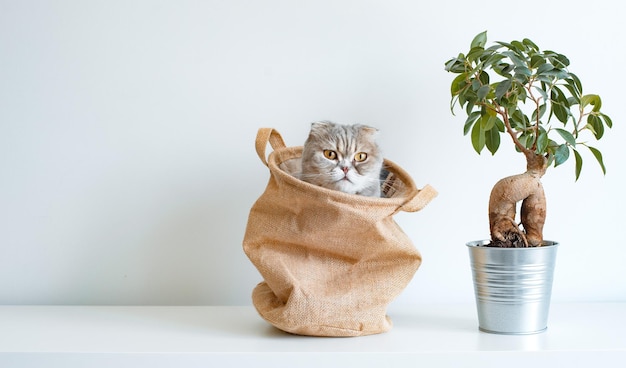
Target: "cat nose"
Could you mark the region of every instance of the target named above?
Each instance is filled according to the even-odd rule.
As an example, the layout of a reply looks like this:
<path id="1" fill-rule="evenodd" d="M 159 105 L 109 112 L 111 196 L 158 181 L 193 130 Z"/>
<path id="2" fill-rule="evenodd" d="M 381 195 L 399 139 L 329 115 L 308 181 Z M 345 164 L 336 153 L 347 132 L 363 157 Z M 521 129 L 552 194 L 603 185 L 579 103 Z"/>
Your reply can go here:
<path id="1" fill-rule="evenodd" d="M 349 168 L 347 167 L 342 167 L 342 172 L 343 170 L 344 174 L 348 174 L 347 173 L 349 170 Z"/>

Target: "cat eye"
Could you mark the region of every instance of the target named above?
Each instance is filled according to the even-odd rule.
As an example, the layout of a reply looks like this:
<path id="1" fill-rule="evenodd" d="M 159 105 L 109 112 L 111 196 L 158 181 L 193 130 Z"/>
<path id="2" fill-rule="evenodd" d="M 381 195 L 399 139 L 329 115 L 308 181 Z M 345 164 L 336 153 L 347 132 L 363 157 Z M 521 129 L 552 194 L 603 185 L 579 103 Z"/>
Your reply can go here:
<path id="1" fill-rule="evenodd" d="M 363 152 L 358 152 L 354 157 L 355 161 L 360 162 L 361 162 L 367 159 L 368 156 L 367 153 Z"/>
<path id="2" fill-rule="evenodd" d="M 333 160 L 337 158 L 337 155 L 335 151 L 329 150 L 324 150 L 323 152 L 324 156 L 328 159 Z"/>

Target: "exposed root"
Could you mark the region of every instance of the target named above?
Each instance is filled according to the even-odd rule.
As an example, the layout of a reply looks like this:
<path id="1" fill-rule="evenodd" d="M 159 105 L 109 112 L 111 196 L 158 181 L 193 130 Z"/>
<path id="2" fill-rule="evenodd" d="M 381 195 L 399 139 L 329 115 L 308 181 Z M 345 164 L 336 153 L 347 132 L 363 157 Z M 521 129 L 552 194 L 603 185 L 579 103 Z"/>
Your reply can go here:
<path id="1" fill-rule="evenodd" d="M 491 227 L 491 242 L 488 246 L 499 247 L 514 248 L 523 247 L 527 247 L 529 246 L 527 238 L 523 231 L 519 227 L 511 218 L 506 217 L 502 217 L 494 220 Z"/>
<path id="2" fill-rule="evenodd" d="M 546 216 L 546 204 L 544 191 L 540 179 L 546 169 L 542 167 L 538 170 L 529 163 L 529 167 L 527 172 L 505 178 L 497 182 L 492 190 L 489 205 L 489 217 L 492 242 L 489 246 L 510 247 L 518 247 L 541 246 L 543 242 L 543 228 Z M 521 222 L 523 229 L 522 231 L 515 220 L 516 214 L 516 204 L 522 200 L 521 211 Z"/>
<path id="3" fill-rule="evenodd" d="M 524 199 L 521 206 L 521 222 L 525 230 L 528 243 L 532 246 L 541 246 L 543 242 L 543 228 L 546 217 L 546 203 L 544 191 L 541 182 L 537 181 L 537 186 L 533 194 Z"/>

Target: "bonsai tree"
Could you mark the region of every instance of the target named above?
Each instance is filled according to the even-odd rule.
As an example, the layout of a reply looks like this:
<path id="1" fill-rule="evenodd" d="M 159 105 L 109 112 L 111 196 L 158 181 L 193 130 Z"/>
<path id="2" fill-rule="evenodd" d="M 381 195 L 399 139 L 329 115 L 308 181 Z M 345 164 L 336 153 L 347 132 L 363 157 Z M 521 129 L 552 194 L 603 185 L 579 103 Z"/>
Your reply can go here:
<path id="1" fill-rule="evenodd" d="M 527 165 L 526 172 L 505 178 L 496 183 L 491 192 L 489 203 L 489 217 L 491 237 L 491 246 L 512 247 L 542 246 L 543 240 L 543 228 L 546 216 L 546 200 L 540 179 L 551 165 L 559 166 L 568 160 L 573 152 L 575 160 L 575 177 L 577 181 L 581 172 L 583 160 L 579 150 L 588 149 L 598 162 L 602 171 L 606 171 L 601 152 L 589 144 L 589 140 L 598 140 L 602 138 L 606 127 L 612 127 L 612 120 L 601 111 L 601 97 L 594 94 L 583 94 L 583 87 L 579 78 L 568 70 L 569 60 L 562 54 L 547 50 L 541 51 L 535 43 L 528 39 L 522 41 L 496 42 L 493 46 L 485 48 L 487 36 L 485 31 L 474 37 L 468 54 L 461 54 L 445 63 L 445 71 L 457 74 L 451 85 L 451 110 L 454 115 L 455 106 L 462 108 L 467 115 L 464 126 L 464 135 L 470 135 L 473 147 L 478 154 L 486 147 L 493 155 L 500 148 L 501 134 L 508 135 L 517 151 L 524 155 Z M 521 229 L 516 220 L 516 206 L 521 201 Z"/>

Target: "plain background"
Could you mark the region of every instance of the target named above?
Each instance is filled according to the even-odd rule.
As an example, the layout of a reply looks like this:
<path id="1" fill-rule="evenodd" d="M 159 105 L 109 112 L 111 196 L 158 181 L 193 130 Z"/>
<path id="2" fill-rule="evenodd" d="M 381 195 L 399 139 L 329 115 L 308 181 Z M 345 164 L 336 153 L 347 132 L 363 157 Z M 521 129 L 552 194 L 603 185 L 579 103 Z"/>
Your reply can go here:
<path id="1" fill-rule="evenodd" d="M 617 2 L 605 1 L 438 1 L 115 1 L 60 1 L 0 0 L 0 304 L 249 305 L 252 288 L 262 279 L 243 253 L 241 244 L 250 207 L 265 188 L 269 174 L 254 152 L 254 140 L 258 127 L 276 127 L 289 145 L 302 145 L 312 121 L 327 119 L 345 123 L 363 123 L 378 127 L 385 155 L 410 173 L 419 187 L 430 183 L 440 195 L 419 213 L 399 213 L 396 220 L 423 254 L 423 264 L 393 307 L 436 302 L 474 302 L 466 241 L 488 238 L 487 203 L 490 187 L 501 177 L 522 172 L 526 165 L 505 136 L 497 156 L 476 154 L 462 131 L 464 116 L 449 113 L 449 86 L 453 76 L 443 71 L 446 60 L 467 49 L 474 35 L 487 29 L 490 42 L 530 38 L 542 47 L 566 54 L 572 62 L 570 70 L 580 77 L 587 93 L 598 93 L 615 125 L 600 142 L 589 142 L 603 152 L 608 171 L 606 177 L 587 151 L 581 180 L 574 182 L 573 161 L 549 170 L 543 181 L 549 203 L 545 237 L 560 243 L 552 301 L 626 301 L 624 223 L 626 173 L 624 149 L 623 72 L 626 28 Z"/>

